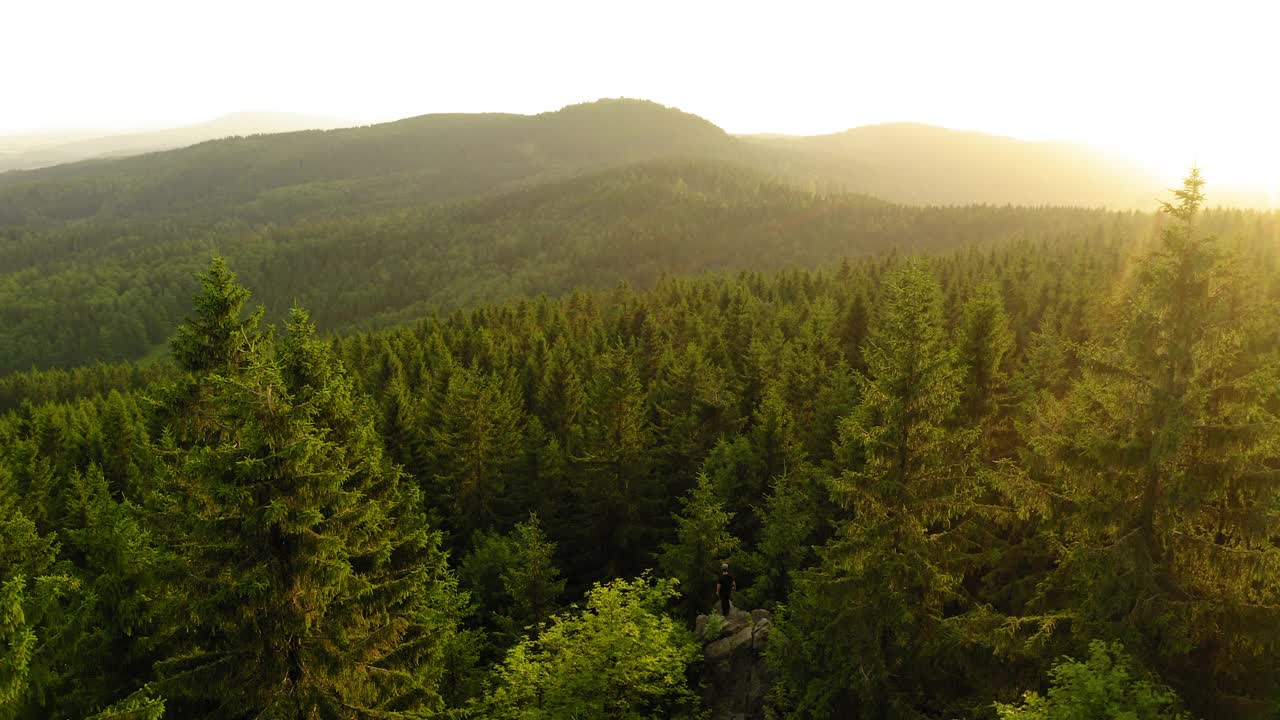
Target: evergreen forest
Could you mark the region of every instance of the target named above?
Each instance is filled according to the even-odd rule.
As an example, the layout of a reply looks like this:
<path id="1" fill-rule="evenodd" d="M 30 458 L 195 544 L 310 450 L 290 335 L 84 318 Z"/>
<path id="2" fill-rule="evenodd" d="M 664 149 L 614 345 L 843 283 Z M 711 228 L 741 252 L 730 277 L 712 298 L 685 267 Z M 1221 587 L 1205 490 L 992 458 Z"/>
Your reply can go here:
<path id="1" fill-rule="evenodd" d="M 729 158 L 668 160 L 631 147 L 600 167 L 554 145 L 569 130 L 539 115 L 539 145 L 522 150 L 527 167 L 494 159 L 485 176 L 443 172 L 437 183 L 401 155 L 368 156 L 380 135 L 339 135 L 339 140 L 372 144 L 309 166 L 272 157 L 256 137 L 100 164 L 61 166 L 0 180 L 0 640 L 0 719 L 710 718 L 695 617 L 712 614 L 720 563 L 732 564 L 736 608 L 769 610 L 769 718 L 1056 720 L 1280 717 L 1280 213 L 1214 208 L 1198 169 L 1145 211 L 1010 205 L 901 205 Z M 243 157 L 185 187 L 190 152 L 209 163 L 247 142 Z M 701 143 L 733 140 L 701 119 L 682 115 Z M 397 172 L 319 176 L 359 159 Z M 461 132 L 462 121 L 432 115 L 433 132 Z M 315 143 L 334 132 L 285 134 L 284 144 Z M 672 117 L 646 104 L 636 127 Z M 482 122 L 504 127 L 528 118 L 493 115 Z"/>

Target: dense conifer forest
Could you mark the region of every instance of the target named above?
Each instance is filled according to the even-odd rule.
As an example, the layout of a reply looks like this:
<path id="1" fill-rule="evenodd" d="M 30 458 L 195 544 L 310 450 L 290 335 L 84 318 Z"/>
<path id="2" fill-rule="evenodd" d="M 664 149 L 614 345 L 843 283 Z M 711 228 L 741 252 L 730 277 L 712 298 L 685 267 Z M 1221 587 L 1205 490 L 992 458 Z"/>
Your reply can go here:
<path id="1" fill-rule="evenodd" d="M 720 562 L 734 564 L 738 607 L 772 610 L 770 712 L 789 718 L 1275 718 L 1280 703 L 1280 216 L 1207 208 L 1197 172 L 1155 213 L 991 206 L 914 208 L 765 181 L 740 167 L 661 163 L 621 168 L 450 205 L 181 231 L 183 221 L 139 218 L 23 229 L 0 247 L 11 273 L 0 279 L 2 371 L 0 411 L 0 718 L 695 718 L 703 715 L 693 615 L 708 612 Z"/>
<path id="2" fill-rule="evenodd" d="M 6 349 L 0 371 L 76 366 L 100 360 L 137 360 L 162 348 L 195 288 L 194 277 L 214 252 L 226 254 L 277 315 L 295 301 L 307 305 L 321 329 L 330 331 L 414 321 L 426 314 L 508 298 L 563 294 L 579 287 L 608 288 L 621 281 L 647 289 L 665 274 L 819 266 L 846 257 L 888 251 L 941 251 L 1017 238 L 1045 240 L 1074 235 L 1124 235 L 1151 223 L 1148 215 L 1093 210 L 971 206 L 922 208 L 894 205 L 858 195 L 823 195 L 796 189 L 740 167 L 674 163 L 625 167 L 483 200 L 275 225 L 225 224 L 211 227 L 194 220 L 131 224 L 94 223 L 47 232 L 23 231 L 0 250 L 7 273 L 0 276 L 0 342 Z"/>

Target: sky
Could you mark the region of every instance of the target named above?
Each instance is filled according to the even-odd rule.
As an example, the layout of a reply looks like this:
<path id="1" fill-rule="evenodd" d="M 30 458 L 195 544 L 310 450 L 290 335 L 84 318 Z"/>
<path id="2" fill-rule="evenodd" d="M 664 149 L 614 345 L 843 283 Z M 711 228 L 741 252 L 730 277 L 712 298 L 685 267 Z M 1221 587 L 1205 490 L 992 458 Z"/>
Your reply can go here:
<path id="1" fill-rule="evenodd" d="M 162 127 L 203 121 L 229 112 L 267 110 L 335 116 L 363 123 L 434 112 L 541 112 L 603 97 L 647 98 L 703 116 L 731 132 L 825 133 L 878 122 L 913 121 L 1029 139 L 1073 140 L 1127 152 L 1151 165 L 1176 169 L 1195 163 L 1237 181 L 1280 185 L 1280 52 L 1276 46 L 1280 4 L 1266 0 L 1012 2 L 891 0 L 833 2 L 680 0 L 519 1 L 469 0 L 3 0 L 0 4 L 0 133 L 49 129 Z"/>

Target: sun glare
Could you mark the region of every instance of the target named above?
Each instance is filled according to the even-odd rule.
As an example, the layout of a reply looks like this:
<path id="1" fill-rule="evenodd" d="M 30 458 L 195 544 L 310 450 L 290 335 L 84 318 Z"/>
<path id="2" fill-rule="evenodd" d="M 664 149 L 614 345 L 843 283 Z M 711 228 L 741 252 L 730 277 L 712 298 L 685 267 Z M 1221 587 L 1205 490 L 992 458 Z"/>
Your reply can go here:
<path id="1" fill-rule="evenodd" d="M 1108 148 L 1140 165 L 1167 186 L 1175 186 L 1192 166 L 1201 168 L 1208 182 L 1207 191 L 1211 204 L 1247 205 L 1280 208 L 1280 140 L 1268 140 L 1260 133 L 1236 132 L 1230 129 L 1222 129 L 1212 136 L 1206 135 L 1190 143 L 1183 139 L 1148 139 L 1144 142 L 1131 141 Z"/>

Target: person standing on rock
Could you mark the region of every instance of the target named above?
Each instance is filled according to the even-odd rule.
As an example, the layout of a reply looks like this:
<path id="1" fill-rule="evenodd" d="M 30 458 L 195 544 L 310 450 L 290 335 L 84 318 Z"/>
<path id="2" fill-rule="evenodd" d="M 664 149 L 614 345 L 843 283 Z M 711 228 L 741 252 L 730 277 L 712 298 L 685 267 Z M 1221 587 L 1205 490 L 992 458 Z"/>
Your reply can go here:
<path id="1" fill-rule="evenodd" d="M 729 572 L 729 567 L 727 563 L 722 563 L 720 575 L 716 587 L 716 592 L 719 598 L 722 612 L 722 617 L 728 618 L 731 604 L 730 599 L 731 593 L 736 590 L 736 579 Z"/>

